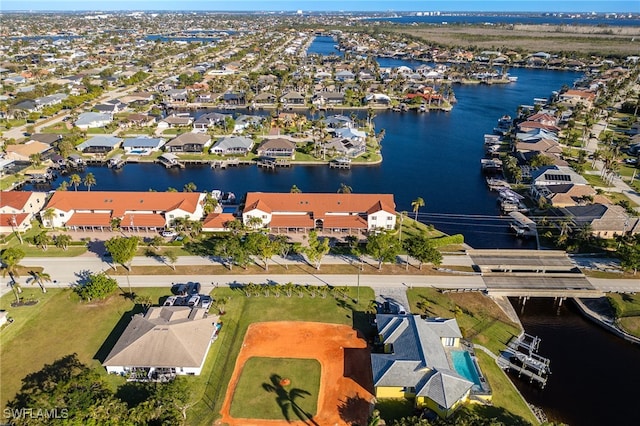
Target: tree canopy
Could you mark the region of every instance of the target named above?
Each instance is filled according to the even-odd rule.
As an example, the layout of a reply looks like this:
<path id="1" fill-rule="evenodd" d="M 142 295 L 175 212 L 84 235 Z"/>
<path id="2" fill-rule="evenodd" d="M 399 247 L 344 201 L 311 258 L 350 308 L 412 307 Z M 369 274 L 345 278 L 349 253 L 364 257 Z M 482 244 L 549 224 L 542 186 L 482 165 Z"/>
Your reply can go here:
<path id="1" fill-rule="evenodd" d="M 105 242 L 105 246 L 111 254 L 112 258 L 115 263 L 119 263 L 129 269 L 129 265 L 136 253 L 139 242 L 139 237 L 132 236 L 134 237 L 114 237 Z"/>
<path id="2" fill-rule="evenodd" d="M 112 293 L 119 287 L 116 280 L 108 276 L 103 272 L 96 274 L 91 274 L 86 282 L 76 288 L 76 291 L 82 299 L 89 301 L 93 299 L 104 299 Z"/>
<path id="3" fill-rule="evenodd" d="M 95 424 L 128 425 L 134 424 L 161 425 L 167 424 L 176 425 L 183 424 L 189 399 L 189 387 L 186 381 L 180 378 L 167 383 L 152 383 L 130 382 L 123 385 L 114 393 L 101 374 L 81 362 L 76 354 L 70 354 L 45 365 L 41 370 L 29 374 L 23 378 L 21 389 L 8 404 L 9 414 L 16 413 L 11 419 L 11 424 L 20 425 L 53 425 L 53 421 L 71 425 L 91 425 Z M 35 406 L 39 410 L 36 415 L 20 415 L 25 410 L 33 410 L 29 413 L 36 413 Z"/>
<path id="4" fill-rule="evenodd" d="M 366 247 L 366 252 L 378 261 L 378 269 L 381 269 L 383 262 L 391 262 L 395 261 L 396 257 L 400 252 L 400 244 L 397 238 L 392 233 L 384 231 L 384 232 L 373 233 L 369 235 Z"/>

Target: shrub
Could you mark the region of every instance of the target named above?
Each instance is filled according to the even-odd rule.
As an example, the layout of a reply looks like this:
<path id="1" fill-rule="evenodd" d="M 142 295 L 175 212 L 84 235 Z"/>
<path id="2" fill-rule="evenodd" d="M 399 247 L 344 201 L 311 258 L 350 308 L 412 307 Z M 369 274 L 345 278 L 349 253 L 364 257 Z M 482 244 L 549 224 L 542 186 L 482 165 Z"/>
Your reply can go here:
<path id="1" fill-rule="evenodd" d="M 461 234 L 454 234 L 456 235 L 446 236 L 435 238 L 430 240 L 432 247 L 436 248 L 448 245 L 463 244 L 464 242 L 464 236 Z"/>
<path id="2" fill-rule="evenodd" d="M 90 275 L 86 283 L 77 287 L 76 291 L 83 300 L 90 301 L 93 299 L 104 299 L 112 293 L 119 287 L 116 280 L 108 276 L 103 272 L 100 273 Z"/>

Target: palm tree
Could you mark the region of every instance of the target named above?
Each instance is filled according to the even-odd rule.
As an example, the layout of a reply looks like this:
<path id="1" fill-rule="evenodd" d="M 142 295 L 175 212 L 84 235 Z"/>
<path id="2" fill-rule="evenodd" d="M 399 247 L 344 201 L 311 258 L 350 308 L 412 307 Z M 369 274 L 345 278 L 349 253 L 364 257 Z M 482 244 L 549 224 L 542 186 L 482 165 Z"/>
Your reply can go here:
<path id="1" fill-rule="evenodd" d="M 55 212 L 53 208 L 47 208 L 42 214 L 42 218 L 44 221 L 48 223 L 49 227 L 53 228 L 53 220 L 55 217 Z"/>
<path id="2" fill-rule="evenodd" d="M 39 271 L 33 270 L 28 273 L 33 277 L 32 283 L 37 282 L 41 289 L 43 293 L 47 293 L 45 286 L 44 287 L 44 282 L 52 282 L 52 280 L 50 274 L 43 271 Z"/>
<path id="3" fill-rule="evenodd" d="M 418 214 L 419 208 L 425 206 L 425 201 L 420 197 L 417 198 L 411 202 L 412 209 L 415 214 L 415 220 L 417 221 Z"/>
<path id="4" fill-rule="evenodd" d="M 96 180 L 94 175 L 92 174 L 94 173 L 89 173 L 85 176 L 84 180 L 84 184 L 87 188 L 88 191 L 90 191 L 91 186 L 97 185 L 96 184 Z"/>
<path id="5" fill-rule="evenodd" d="M 77 174 L 72 174 L 70 177 L 70 184 L 74 186 L 74 190 L 77 191 L 77 187 L 82 183 L 82 181 L 81 177 Z"/>
<path id="6" fill-rule="evenodd" d="M 339 188 L 337 192 L 340 193 L 344 194 L 348 194 L 352 193 L 352 187 L 344 183 L 341 183 Z"/>
<path id="7" fill-rule="evenodd" d="M 3 265 L 2 270 L 2 276 L 6 277 L 8 274 L 11 280 L 10 283 L 18 304 L 20 301 L 19 294 L 22 291 L 20 286 L 17 282 L 15 278 L 19 277 L 19 268 L 21 268 L 20 261 L 24 258 L 25 254 L 23 250 L 18 247 L 9 247 L 2 252 L 0 259 Z"/>
<path id="8" fill-rule="evenodd" d="M 70 242 L 71 242 L 71 238 L 69 235 L 65 234 L 61 234 L 54 237 L 54 242 L 56 246 L 56 247 L 61 248 L 66 251 Z"/>

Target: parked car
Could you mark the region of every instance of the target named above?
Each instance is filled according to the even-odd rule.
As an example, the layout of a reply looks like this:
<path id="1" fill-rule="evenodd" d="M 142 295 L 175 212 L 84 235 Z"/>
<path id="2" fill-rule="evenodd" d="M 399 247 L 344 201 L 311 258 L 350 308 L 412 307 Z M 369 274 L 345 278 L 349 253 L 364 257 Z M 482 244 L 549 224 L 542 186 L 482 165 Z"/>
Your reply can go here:
<path id="1" fill-rule="evenodd" d="M 169 230 L 165 230 L 160 234 L 164 237 L 173 237 L 177 236 L 177 233 L 175 231 Z"/>
<path id="2" fill-rule="evenodd" d="M 186 289 L 187 294 L 191 295 L 195 295 L 199 293 L 201 288 L 201 286 L 199 282 L 190 282 L 186 284 L 187 286 L 187 291 Z"/>
<path id="3" fill-rule="evenodd" d="M 187 294 L 188 290 L 188 288 L 187 284 L 176 284 L 174 285 L 173 285 L 171 290 L 173 294 L 182 296 Z"/>
<path id="4" fill-rule="evenodd" d="M 177 299 L 177 296 L 169 296 L 165 301 L 163 305 L 164 306 L 173 306 L 175 303 Z"/>
<path id="5" fill-rule="evenodd" d="M 196 294 L 196 295 L 191 296 L 188 301 L 188 306 L 191 307 L 196 307 L 199 305 L 200 301 L 200 296 Z"/>
<path id="6" fill-rule="evenodd" d="M 207 295 L 204 295 L 200 296 L 200 303 L 201 307 L 205 309 L 209 309 L 211 306 L 213 301 L 211 297 Z"/>

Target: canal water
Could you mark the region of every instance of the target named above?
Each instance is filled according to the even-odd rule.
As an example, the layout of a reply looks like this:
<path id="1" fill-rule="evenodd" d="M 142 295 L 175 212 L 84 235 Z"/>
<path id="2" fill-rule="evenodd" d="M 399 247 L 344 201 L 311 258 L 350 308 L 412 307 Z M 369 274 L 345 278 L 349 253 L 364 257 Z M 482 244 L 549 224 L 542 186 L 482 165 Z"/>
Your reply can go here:
<path id="1" fill-rule="evenodd" d="M 545 97 L 566 84 L 570 85 L 582 75 L 575 72 L 550 71 L 518 68 L 509 72 L 519 78 L 516 83 L 497 85 L 455 85 L 454 89 L 458 102 L 451 112 L 431 112 L 427 113 L 379 111 L 374 119 L 377 133 L 385 129 L 385 137 L 382 143 L 383 162 L 376 166 L 354 166 L 349 170 L 338 170 L 323 166 L 300 166 L 274 171 L 263 170 L 253 166 L 213 170 L 206 166 L 167 170 L 158 164 L 127 164 L 120 171 L 101 167 L 88 167 L 85 173 L 93 172 L 97 183 L 91 190 L 163 191 L 170 187 L 180 190 L 189 182 L 195 183 L 199 191 L 218 189 L 232 192 L 240 196 L 249 191 L 288 191 L 293 184 L 305 192 L 336 192 L 342 182 L 352 187 L 354 192 L 364 193 L 381 192 L 394 194 L 398 211 L 411 211 L 411 201 L 421 196 L 427 205 L 419 210 L 419 219 L 449 233 L 462 233 L 469 244 L 477 248 L 534 248 L 534 242 L 516 239 L 509 231 L 508 217 L 501 216 L 495 193 L 488 190 L 480 168 L 480 160 L 483 155 L 483 134 L 491 132 L 498 118 L 504 114 L 514 114 L 519 104 L 531 104 L 534 97 Z M 59 176 L 50 187 L 55 188 L 69 177 Z M 335 113 L 352 114 L 350 110 L 336 110 Z M 39 189 L 32 186 L 24 186 L 26 190 Z"/>
<path id="2" fill-rule="evenodd" d="M 629 343 L 597 326 L 582 316 L 571 301 L 560 307 L 551 299 L 531 299 L 527 301 L 523 313 L 517 299 L 511 301 L 520 314 L 520 318 L 527 333 L 540 337 L 539 354 L 550 359 L 551 375 L 544 389 L 514 375 L 513 381 L 527 401 L 544 409 L 550 421 L 561 422 L 576 426 L 627 425 L 637 425 L 637 391 L 640 384 L 640 346 Z"/>

